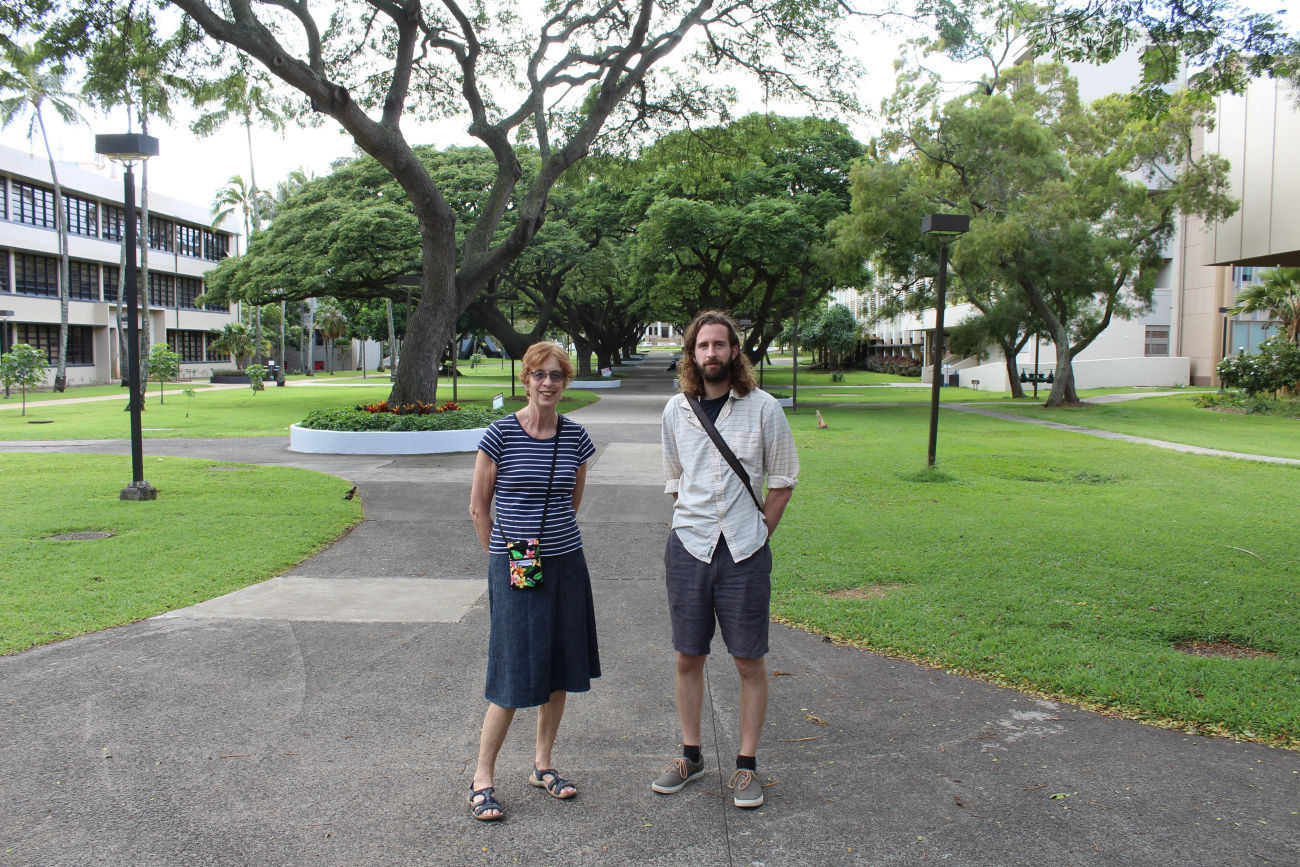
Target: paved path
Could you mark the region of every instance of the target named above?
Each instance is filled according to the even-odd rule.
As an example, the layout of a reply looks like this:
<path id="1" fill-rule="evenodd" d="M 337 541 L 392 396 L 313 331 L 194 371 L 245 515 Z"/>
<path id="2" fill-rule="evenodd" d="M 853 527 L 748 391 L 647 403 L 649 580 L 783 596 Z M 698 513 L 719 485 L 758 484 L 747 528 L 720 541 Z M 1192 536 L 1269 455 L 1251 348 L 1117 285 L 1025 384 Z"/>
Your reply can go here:
<path id="1" fill-rule="evenodd" d="M 287 440 L 149 440 L 148 452 L 310 467 L 353 480 L 365 503 L 366 519 L 340 542 L 221 612 L 201 606 L 0 659 L 0 865 L 524 864 L 661 865 L 970 865 L 1293 864 L 1300 861 L 1300 754 L 1136 725 L 774 627 L 770 663 L 772 696 L 760 765 L 769 801 L 760 811 L 738 812 L 720 791 L 736 744 L 736 677 L 720 646 L 709 662 L 704 744 L 711 774 L 677 796 L 656 796 L 647 783 L 678 745 L 660 560 L 669 509 L 658 471 L 658 413 L 671 388 L 662 365 L 647 364 L 601 402 L 574 413 L 598 442 L 581 519 L 593 573 L 604 673 L 590 693 L 572 696 L 556 753 L 556 764 L 583 788 L 574 802 L 557 802 L 527 785 L 533 712 L 522 712 L 500 760 L 498 790 L 509 818 L 496 826 L 473 823 L 465 803 L 481 717 L 487 617 L 481 590 L 484 564 L 466 513 L 471 455 L 387 457 L 298 455 L 286 451 Z M 96 443 L 60 447 L 81 452 L 124 451 L 124 444 Z M 292 585 L 319 587 L 333 596 L 294 597 Z"/>
<path id="2" fill-rule="evenodd" d="M 1026 417 L 971 405 L 950 403 L 941 405 L 946 409 L 980 415 L 1003 420 L 1036 425 L 1056 430 L 1093 436 L 1115 441 L 1132 442 L 1185 453 L 1214 456 L 1296 466 L 1300 466 L 1300 459 L 1244 453 L 1197 446 L 1062 423 L 1047 419 Z M 1094 398 L 1087 402 L 1101 403 L 1117 402 L 1153 396 L 1163 396 L 1163 392 L 1157 395 L 1148 394 L 1130 395 L 1112 395 L 1105 398 Z"/>

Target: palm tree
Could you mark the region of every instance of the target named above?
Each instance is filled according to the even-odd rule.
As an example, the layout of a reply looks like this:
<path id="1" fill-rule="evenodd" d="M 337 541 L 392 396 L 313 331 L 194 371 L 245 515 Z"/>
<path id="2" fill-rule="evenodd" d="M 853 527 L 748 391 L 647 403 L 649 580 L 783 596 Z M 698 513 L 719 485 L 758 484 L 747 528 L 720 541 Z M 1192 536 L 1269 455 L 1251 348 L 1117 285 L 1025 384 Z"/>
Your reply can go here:
<path id="1" fill-rule="evenodd" d="M 1280 267 L 1261 270 L 1258 282 L 1246 285 L 1238 294 L 1235 306 L 1228 312 L 1234 315 L 1259 311 L 1266 311 L 1280 321 L 1287 339 L 1294 344 L 1300 342 L 1300 267 Z"/>
<path id="2" fill-rule="evenodd" d="M 213 226 L 217 225 L 238 208 L 242 216 L 246 240 L 259 227 L 260 215 L 272 206 L 268 194 L 245 182 L 241 175 L 236 174 L 231 177 L 227 184 L 218 190 L 212 206 Z"/>
<path id="3" fill-rule="evenodd" d="M 44 120 L 44 109 L 47 105 L 66 123 L 83 123 L 82 119 L 75 106 L 80 100 L 79 96 L 63 88 L 67 68 L 43 54 L 40 50 L 5 41 L 3 54 L 6 68 L 0 69 L 0 90 L 13 94 L 0 100 L 0 127 L 6 127 L 23 113 L 31 112 L 27 137 L 32 141 L 38 128 L 47 154 L 53 183 L 57 230 L 60 248 L 60 267 L 58 281 L 60 304 L 60 327 L 54 388 L 57 393 L 66 389 L 66 369 L 70 290 L 68 235 L 65 207 L 61 187 Z"/>
<path id="4" fill-rule="evenodd" d="M 226 323 L 213 341 L 210 348 L 217 352 L 232 357 L 238 370 L 244 370 L 243 360 L 260 351 L 264 352 L 269 350 L 269 341 L 262 340 L 260 346 L 245 324 L 234 322 Z"/>
<path id="5" fill-rule="evenodd" d="M 332 365 L 334 342 L 346 334 L 348 321 L 342 311 L 332 299 L 322 299 L 317 306 L 315 314 L 315 325 L 325 339 L 328 371 L 332 376 L 333 370 Z"/>

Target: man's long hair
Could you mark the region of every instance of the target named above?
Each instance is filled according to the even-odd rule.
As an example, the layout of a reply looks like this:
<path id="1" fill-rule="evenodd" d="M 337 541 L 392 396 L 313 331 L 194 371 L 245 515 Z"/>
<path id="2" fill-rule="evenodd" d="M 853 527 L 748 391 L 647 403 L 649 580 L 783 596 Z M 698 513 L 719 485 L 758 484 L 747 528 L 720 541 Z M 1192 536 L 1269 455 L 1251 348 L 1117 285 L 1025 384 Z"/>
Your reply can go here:
<path id="1" fill-rule="evenodd" d="M 728 330 L 730 346 L 741 347 L 738 325 L 725 313 L 717 310 L 700 312 L 687 328 L 683 341 L 683 354 L 678 370 L 680 391 L 695 398 L 702 398 L 705 393 L 703 376 L 694 359 L 694 348 L 700 329 L 708 325 L 724 325 Z M 745 396 L 757 387 L 751 363 L 742 347 L 730 364 L 730 386 L 739 396 Z"/>

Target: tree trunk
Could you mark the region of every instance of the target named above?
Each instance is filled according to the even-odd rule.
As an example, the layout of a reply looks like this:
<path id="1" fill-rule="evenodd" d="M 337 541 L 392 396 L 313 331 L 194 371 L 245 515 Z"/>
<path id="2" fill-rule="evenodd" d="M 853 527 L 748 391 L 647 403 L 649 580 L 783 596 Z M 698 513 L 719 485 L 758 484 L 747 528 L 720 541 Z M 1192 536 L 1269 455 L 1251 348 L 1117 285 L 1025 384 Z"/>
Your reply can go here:
<path id="1" fill-rule="evenodd" d="M 56 227 L 60 251 L 60 265 L 57 282 L 60 304 L 60 322 L 55 375 L 53 386 L 54 392 L 64 392 L 67 382 L 67 349 L 69 326 L 70 286 L 70 260 L 68 246 L 68 230 L 61 186 L 45 127 L 42 113 L 38 107 L 36 117 L 46 149 L 52 178 L 56 216 Z"/>
<path id="2" fill-rule="evenodd" d="M 306 333 L 304 340 L 304 373 L 308 376 L 313 376 L 314 358 L 314 299 L 308 299 L 304 307 L 304 325 Z"/>
<path id="3" fill-rule="evenodd" d="M 591 360 L 591 352 L 592 348 L 590 343 L 580 335 L 574 335 L 574 342 L 577 361 L 577 378 L 590 378 L 592 375 Z"/>
<path id="4" fill-rule="evenodd" d="M 420 219 L 422 243 L 422 295 L 408 321 L 404 351 L 397 367 L 389 403 L 396 406 L 415 402 L 437 403 L 438 363 L 441 352 L 452 340 L 460 310 L 455 271 L 456 247 L 454 220 L 446 208 L 448 218 L 444 220 L 442 214 L 426 213 Z M 424 210 L 432 211 L 432 205 L 426 205 Z M 417 212 L 423 208 L 417 203 Z"/>

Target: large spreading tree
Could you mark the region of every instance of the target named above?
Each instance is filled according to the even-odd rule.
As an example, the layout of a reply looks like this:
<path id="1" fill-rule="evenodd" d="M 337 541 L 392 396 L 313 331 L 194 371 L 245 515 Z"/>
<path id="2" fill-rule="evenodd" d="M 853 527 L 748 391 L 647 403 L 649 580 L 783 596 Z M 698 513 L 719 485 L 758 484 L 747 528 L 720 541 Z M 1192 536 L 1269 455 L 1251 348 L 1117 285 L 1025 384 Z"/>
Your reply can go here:
<path id="1" fill-rule="evenodd" d="M 420 294 L 394 381 L 393 401 L 435 400 L 438 354 L 451 337 L 460 313 L 523 251 L 542 225 L 548 193 L 558 178 L 599 144 L 719 110 L 729 92 L 716 73 L 743 70 L 784 94 L 824 103 L 850 101 L 842 87 L 853 66 L 839 51 L 833 27 L 850 11 L 835 0 L 566 0 L 525 12 L 508 3 L 464 3 L 457 0 L 346 0 L 313 8 L 305 2 L 254 2 L 250 0 L 169 0 L 184 16 L 167 62 L 184 66 L 192 82 L 218 83 L 240 71 L 239 57 L 250 57 L 302 98 L 305 112 L 332 118 L 397 180 L 414 207 L 420 231 Z M 402 123 L 448 116 L 468 117 L 468 132 L 491 152 L 495 166 L 491 189 L 458 242 L 455 210 L 407 141 Z M 119 28 L 132 7 L 130 0 L 69 0 L 53 4 L 31 0 L 19 8 L 43 12 L 48 38 L 85 53 L 85 42 Z M 527 146 L 541 159 L 537 173 L 525 182 L 519 153 Z M 511 202 L 515 208 L 513 228 L 499 232 Z M 673 54 L 679 59 L 672 71 L 659 70 Z"/>

